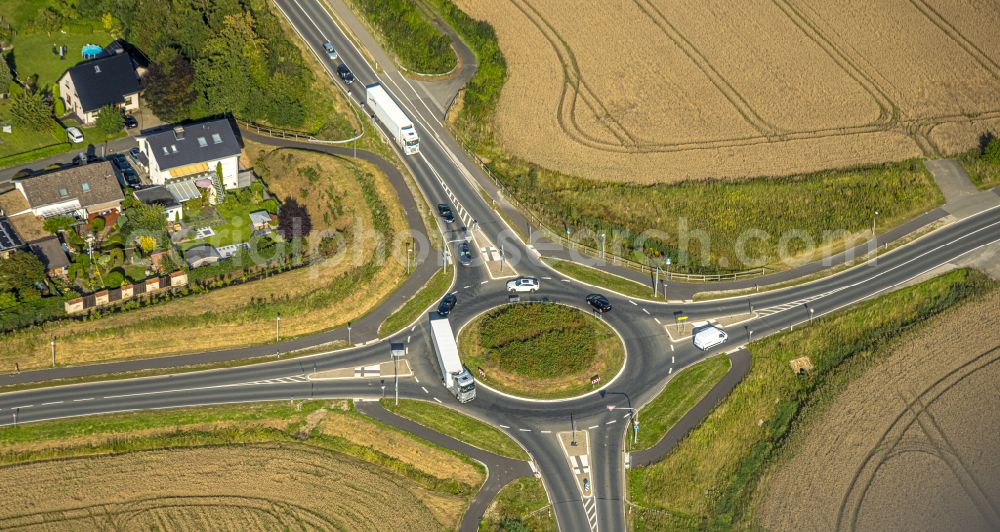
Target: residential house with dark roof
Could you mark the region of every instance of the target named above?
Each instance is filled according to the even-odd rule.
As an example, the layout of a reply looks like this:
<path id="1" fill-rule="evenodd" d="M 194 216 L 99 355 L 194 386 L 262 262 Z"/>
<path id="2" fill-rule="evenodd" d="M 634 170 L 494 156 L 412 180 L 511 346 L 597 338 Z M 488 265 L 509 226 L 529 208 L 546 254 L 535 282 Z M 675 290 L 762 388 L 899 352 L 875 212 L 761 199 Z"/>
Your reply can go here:
<path id="1" fill-rule="evenodd" d="M 221 185 L 226 189 L 238 188 L 239 160 L 241 145 L 233 128 L 228 119 L 217 119 L 192 124 L 178 125 L 170 129 L 138 137 L 139 149 L 148 161 L 147 169 L 151 181 L 155 184 L 164 185 L 173 181 L 200 178 L 215 179 L 217 166 L 221 164 L 222 176 Z"/>
<path id="2" fill-rule="evenodd" d="M 133 111 L 139 109 L 139 99 L 140 83 L 131 57 L 123 52 L 83 62 L 67 70 L 59 80 L 60 97 L 64 102 L 66 110 L 75 114 L 85 124 L 90 125 L 94 123 L 101 108 L 110 105 L 122 108 L 127 111 Z"/>
<path id="3" fill-rule="evenodd" d="M 177 222 L 181 221 L 183 214 L 182 207 L 168 190 L 163 186 L 157 185 L 133 191 L 133 196 L 142 203 L 149 205 L 158 205 L 163 207 L 166 220 L 170 222 Z"/>
<path id="4" fill-rule="evenodd" d="M 114 167 L 110 162 L 103 161 L 54 171 L 46 174 L 14 180 L 15 188 L 23 195 L 32 213 L 39 217 L 48 217 L 58 215 L 70 215 L 82 219 L 112 211 L 120 211 L 124 197 L 115 174 Z"/>

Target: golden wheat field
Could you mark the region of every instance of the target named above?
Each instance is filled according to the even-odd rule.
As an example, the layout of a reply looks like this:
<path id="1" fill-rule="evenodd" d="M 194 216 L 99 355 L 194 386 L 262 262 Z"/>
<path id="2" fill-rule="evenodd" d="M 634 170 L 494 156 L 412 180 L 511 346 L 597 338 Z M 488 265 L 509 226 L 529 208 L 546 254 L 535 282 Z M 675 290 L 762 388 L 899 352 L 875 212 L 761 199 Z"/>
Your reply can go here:
<path id="1" fill-rule="evenodd" d="M 1000 374 L 1000 292 L 995 291 L 983 300 L 963 305 L 934 320 L 903 342 L 885 361 L 869 369 L 845 389 L 820 416 L 790 442 L 791 458 L 763 478 L 755 511 L 758 524 L 770 530 L 945 530 L 994 530 L 997 517 L 995 501 L 1000 499 L 1000 448 L 996 436 L 1000 428 L 1000 388 L 996 387 Z"/>
<path id="2" fill-rule="evenodd" d="M 5 503 L 0 515 L 3 528 L 35 530 L 96 529 L 111 530 L 167 529 L 182 530 L 306 530 L 329 529 L 352 530 L 440 530 L 430 510 L 398 480 L 379 473 L 378 469 L 342 455 L 296 444 L 258 444 L 250 445 L 139 452 L 118 456 L 89 457 L 7 466 L 0 470 L 4 482 L 0 492 Z M 23 486 L 46 486 L 45 491 L 27 490 Z"/>
<path id="3" fill-rule="evenodd" d="M 780 175 L 921 156 L 935 156 L 971 149 L 981 134 L 1000 123 L 1000 12 L 993 3 L 971 0 L 785 0 L 730 2 L 723 0 L 614 0 L 582 3 L 571 0 L 458 0 L 458 5 L 473 17 L 493 24 L 509 67 L 495 122 L 498 141 L 511 153 L 547 167 L 583 177 L 647 183 L 709 177 Z"/>

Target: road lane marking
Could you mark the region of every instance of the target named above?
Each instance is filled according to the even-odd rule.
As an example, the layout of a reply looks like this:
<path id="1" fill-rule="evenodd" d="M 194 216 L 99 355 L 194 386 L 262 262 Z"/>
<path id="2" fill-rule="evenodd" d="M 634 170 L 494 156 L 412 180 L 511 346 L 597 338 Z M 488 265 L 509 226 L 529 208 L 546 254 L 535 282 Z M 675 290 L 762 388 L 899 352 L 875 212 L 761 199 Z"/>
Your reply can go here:
<path id="1" fill-rule="evenodd" d="M 411 333 L 415 331 L 415 327 L 417 326 L 414 326 L 416 325 L 412 326 L 410 331 Z"/>
<path id="2" fill-rule="evenodd" d="M 483 281 L 479 284 L 481 285 L 484 285 L 488 283 L 490 281 L 486 280 L 488 281 Z"/>
<path id="3" fill-rule="evenodd" d="M 654 317 L 654 320 L 657 324 L 661 324 L 660 320 L 659 319 L 659 318 Z"/>
<path id="4" fill-rule="evenodd" d="M 637 306 L 637 303 L 632 300 L 628 300 L 628 302 L 634 306 Z"/>
<path id="5" fill-rule="evenodd" d="M 605 423 L 607 425 L 613 424 L 617 422 L 616 418 L 615 420 L 612 420 Z"/>
<path id="6" fill-rule="evenodd" d="M 531 429 L 520 428 L 519 431 L 524 432 L 531 432 Z"/>
<path id="7" fill-rule="evenodd" d="M 543 276 L 542 279 L 545 280 L 550 280 L 553 278 L 549 276 Z"/>
<path id="8" fill-rule="evenodd" d="M 441 404 L 442 402 L 441 400 L 436 397 L 434 397 L 434 399 L 437 403 Z"/>
<path id="9" fill-rule="evenodd" d="M 406 343 L 410 343 L 412 337 L 413 336 L 409 335 L 407 337 Z"/>
<path id="10" fill-rule="evenodd" d="M 57 404 L 61 404 L 65 401 L 56 401 L 52 402 L 42 403 L 41 406 L 44 406 Z"/>
<path id="11" fill-rule="evenodd" d="M 561 279 L 562 282 L 570 283 L 572 281 L 569 279 Z"/>
<path id="12" fill-rule="evenodd" d="M 499 427 L 506 429 L 509 429 L 510 427 L 505 425 L 501 425 L 503 424 L 499 425 Z"/>
<path id="13" fill-rule="evenodd" d="M 75 402 L 90 401 L 95 399 L 92 397 L 88 398 L 84 398 L 72 400 Z"/>
<path id="14" fill-rule="evenodd" d="M 588 427 L 588 429 L 594 429 L 599 428 L 599 425 L 595 425 Z"/>
<path id="15" fill-rule="evenodd" d="M 421 389 L 425 392 L 423 393 L 429 394 L 428 389 L 427 391 L 426 387 L 421 386 Z"/>
<path id="16" fill-rule="evenodd" d="M 35 405 L 31 404 L 29 405 L 25 405 L 17 407 L 14 407 L 15 410 L 20 409 L 26 408 L 30 408 L 34 406 Z"/>
<path id="17" fill-rule="evenodd" d="M 415 382 L 419 384 L 419 382 L 420 382 L 418 377 L 414 376 L 414 378 Z"/>
<path id="18" fill-rule="evenodd" d="M 674 367 L 670 367 L 668 371 L 668 375 L 671 374 L 672 374 L 673 368 Z"/>
<path id="19" fill-rule="evenodd" d="M 673 353 L 675 350 L 675 349 L 673 344 L 670 344 L 670 348 Z"/>
<path id="20" fill-rule="evenodd" d="M 649 315 L 650 314 L 648 310 L 644 308 L 642 308 L 642 310 L 645 314 Z"/>
<path id="21" fill-rule="evenodd" d="M 552 431 L 550 430 L 541 430 L 543 431 L 539 431 L 543 434 L 551 434 Z"/>
<path id="22" fill-rule="evenodd" d="M 471 288 L 471 285 L 465 285 L 463 288 L 463 289 L 467 289 Z"/>

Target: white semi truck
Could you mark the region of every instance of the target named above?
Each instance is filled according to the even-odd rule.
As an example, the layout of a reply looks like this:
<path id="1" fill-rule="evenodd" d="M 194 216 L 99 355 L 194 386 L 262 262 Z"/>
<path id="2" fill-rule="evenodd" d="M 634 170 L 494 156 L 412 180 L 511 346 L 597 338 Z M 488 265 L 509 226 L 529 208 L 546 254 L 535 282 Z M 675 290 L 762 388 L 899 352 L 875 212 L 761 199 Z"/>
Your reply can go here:
<path id="1" fill-rule="evenodd" d="M 380 84 L 366 85 L 366 104 L 374 115 L 389 131 L 392 138 L 403 151 L 407 155 L 419 153 L 419 139 L 412 121 L 406 115 Z"/>
<path id="2" fill-rule="evenodd" d="M 442 376 L 442 381 L 447 389 L 462 403 L 470 402 L 476 397 L 475 381 L 467 369 L 462 365 L 454 335 L 448 319 L 432 313 L 430 322 L 432 342 L 438 361 Z"/>

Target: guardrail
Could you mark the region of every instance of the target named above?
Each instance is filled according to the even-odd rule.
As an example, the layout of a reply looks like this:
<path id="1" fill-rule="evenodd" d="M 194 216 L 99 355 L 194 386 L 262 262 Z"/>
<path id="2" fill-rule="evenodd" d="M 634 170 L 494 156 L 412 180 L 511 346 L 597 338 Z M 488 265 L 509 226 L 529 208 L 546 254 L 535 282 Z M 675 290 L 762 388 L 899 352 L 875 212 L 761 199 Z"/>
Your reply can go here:
<path id="1" fill-rule="evenodd" d="M 306 142 L 320 144 L 344 144 L 349 143 L 361 138 L 364 132 L 358 134 L 351 138 L 340 140 L 335 140 L 319 139 L 312 135 L 307 133 L 264 126 L 247 121 L 234 117 L 235 121 L 240 125 L 256 132 L 260 134 L 276 138 L 289 139 Z"/>
<path id="2" fill-rule="evenodd" d="M 620 266 L 642 273 L 653 273 L 657 271 L 667 279 L 694 282 L 709 282 L 732 281 L 750 277 L 757 277 L 765 275 L 769 269 L 765 267 L 749 270 L 715 274 L 694 274 L 678 272 L 666 272 L 664 268 L 631 260 L 612 253 L 603 252 L 599 249 L 568 238 L 550 228 L 524 203 L 518 200 L 485 163 L 471 148 L 466 142 L 464 138 L 450 123 L 446 123 L 447 128 L 466 153 L 492 180 L 502 198 L 515 206 L 527 218 L 528 222 L 544 233 L 552 240 L 565 247 L 607 262 L 612 265 Z"/>

